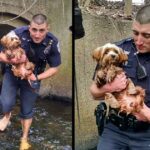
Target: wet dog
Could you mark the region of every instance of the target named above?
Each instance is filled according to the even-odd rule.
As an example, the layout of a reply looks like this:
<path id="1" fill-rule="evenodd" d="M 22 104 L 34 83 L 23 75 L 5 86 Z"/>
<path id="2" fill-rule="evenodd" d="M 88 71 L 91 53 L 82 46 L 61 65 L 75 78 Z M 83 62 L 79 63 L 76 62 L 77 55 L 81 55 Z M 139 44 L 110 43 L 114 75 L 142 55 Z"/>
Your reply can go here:
<path id="1" fill-rule="evenodd" d="M 11 33 L 10 31 L 10 33 L 2 37 L 1 41 L 1 45 L 4 47 L 4 51 L 3 51 L 7 58 L 7 59 L 11 59 L 16 58 L 18 60 L 23 56 L 21 55 L 25 55 L 25 51 L 21 48 L 21 42 L 18 36 L 16 36 L 13 32 Z M 20 77 L 22 79 L 28 79 L 28 78 L 32 73 L 34 69 L 34 67 L 35 67 L 33 63 L 28 61 L 28 60 L 27 58 L 26 62 L 18 64 L 12 65 L 12 70 L 15 76 Z"/>
<path id="2" fill-rule="evenodd" d="M 96 48 L 93 52 L 92 56 L 97 62 L 99 67 L 96 73 L 95 81 L 98 87 L 100 87 L 107 83 L 111 83 L 117 75 L 125 71 L 120 67 L 128 60 L 128 55 L 120 48 L 114 44 L 107 43 L 104 46 Z M 133 82 L 128 77 L 127 86 L 124 90 L 120 91 L 122 92 L 106 93 L 105 96 L 105 101 L 113 108 L 119 108 L 120 112 L 124 112 L 128 114 L 131 114 L 129 113 L 140 111 L 143 105 L 145 96 L 145 90 L 139 86 L 135 86 Z"/>

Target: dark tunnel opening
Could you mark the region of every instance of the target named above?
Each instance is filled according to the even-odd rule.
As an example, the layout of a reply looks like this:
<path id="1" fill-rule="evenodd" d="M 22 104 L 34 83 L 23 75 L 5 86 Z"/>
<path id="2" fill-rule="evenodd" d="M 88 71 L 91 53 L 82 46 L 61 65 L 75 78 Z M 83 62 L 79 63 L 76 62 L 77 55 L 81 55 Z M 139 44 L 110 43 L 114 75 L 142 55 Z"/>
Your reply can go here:
<path id="1" fill-rule="evenodd" d="M 7 24 L 0 24 L 0 39 L 3 35 L 7 34 L 10 30 L 12 30 L 16 28 Z"/>

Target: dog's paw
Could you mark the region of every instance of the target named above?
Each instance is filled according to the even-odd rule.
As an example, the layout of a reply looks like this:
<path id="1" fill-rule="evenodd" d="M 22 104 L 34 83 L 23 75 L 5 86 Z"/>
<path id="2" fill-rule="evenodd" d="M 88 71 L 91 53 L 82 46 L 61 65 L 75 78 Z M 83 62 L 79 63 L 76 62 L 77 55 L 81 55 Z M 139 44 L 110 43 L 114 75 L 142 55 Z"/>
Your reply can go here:
<path id="1" fill-rule="evenodd" d="M 97 87 L 100 87 L 104 85 L 105 83 L 106 85 L 106 81 L 105 80 L 100 78 L 97 76 L 95 80 L 96 82 Z"/>
<path id="2" fill-rule="evenodd" d="M 110 71 L 108 71 L 106 78 L 106 82 L 109 83 L 111 83 L 114 79 L 116 76 L 116 74 L 114 72 Z"/>
<path id="3" fill-rule="evenodd" d="M 105 84 L 106 84 L 106 75 L 104 71 L 98 71 L 96 77 L 96 83 L 98 87 L 100 87 Z"/>

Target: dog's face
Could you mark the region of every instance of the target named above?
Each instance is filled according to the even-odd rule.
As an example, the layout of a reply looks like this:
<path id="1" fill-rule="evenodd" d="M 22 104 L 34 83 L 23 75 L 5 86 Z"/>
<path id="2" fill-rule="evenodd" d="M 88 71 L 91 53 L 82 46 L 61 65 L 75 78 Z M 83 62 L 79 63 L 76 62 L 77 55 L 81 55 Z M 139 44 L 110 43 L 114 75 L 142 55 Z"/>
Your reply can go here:
<path id="1" fill-rule="evenodd" d="M 18 37 L 11 37 L 6 35 L 2 37 L 1 42 L 2 46 L 6 49 L 10 49 L 11 50 L 17 48 L 21 45 L 21 42 Z"/>
<path id="2" fill-rule="evenodd" d="M 4 51 L 7 58 L 7 59 L 11 59 L 15 58 L 18 59 L 16 60 L 21 59 L 22 55 L 26 53 L 25 52 L 21 47 L 19 47 L 15 49 L 5 49 L 5 51 Z"/>
<path id="3" fill-rule="evenodd" d="M 118 47 L 114 44 L 107 43 L 107 44 L 104 45 L 104 46 L 96 48 L 93 53 L 93 59 L 94 59 L 103 67 L 104 67 L 111 64 L 118 65 L 124 63 L 126 60 L 127 62 L 128 57 L 127 54 L 124 53 L 122 49 Z"/>

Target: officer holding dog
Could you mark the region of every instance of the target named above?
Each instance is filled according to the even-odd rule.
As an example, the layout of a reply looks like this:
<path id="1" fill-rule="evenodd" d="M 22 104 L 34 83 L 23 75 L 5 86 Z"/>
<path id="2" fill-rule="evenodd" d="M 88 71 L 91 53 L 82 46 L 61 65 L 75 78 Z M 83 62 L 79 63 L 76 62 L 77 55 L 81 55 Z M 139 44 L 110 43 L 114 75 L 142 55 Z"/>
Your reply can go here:
<path id="1" fill-rule="evenodd" d="M 20 94 L 20 114 L 21 122 L 23 133 L 21 139 L 20 150 L 25 150 L 30 148 L 31 146 L 28 141 L 28 136 L 30 127 L 32 123 L 33 113 L 33 107 L 35 103 L 35 101 L 37 97 L 38 96 L 37 91 L 39 91 L 40 85 L 40 81 L 47 78 L 51 77 L 57 73 L 59 68 L 60 63 L 61 65 L 61 60 L 59 44 L 58 40 L 52 33 L 48 32 L 48 25 L 47 18 L 45 15 L 41 14 L 38 14 L 34 15 L 31 21 L 29 26 L 25 26 L 17 28 L 10 32 L 13 32 L 20 38 L 21 42 L 21 46 L 25 51 L 29 61 L 33 62 L 35 65 L 34 73 L 28 78 L 28 82 L 27 80 L 22 80 L 19 78 L 14 76 L 11 70 L 11 66 L 10 65 L 6 65 L 5 72 L 3 77 L 3 81 L 1 95 L 2 110 L 4 114 L 4 116 L 0 121 L 0 130 L 3 131 L 5 130 L 10 120 L 11 116 L 11 112 L 15 104 L 16 100 L 17 91 L 19 90 Z M 46 66 L 47 63 L 50 67 L 49 68 L 45 70 Z"/>
<path id="2" fill-rule="evenodd" d="M 118 92 L 126 88 L 127 82 L 127 76 L 133 81 L 135 85 L 138 85 L 144 88 L 146 92 L 145 102 L 143 107 L 140 111 L 133 114 L 128 115 L 123 113 L 118 113 L 118 110 L 111 108 L 109 109 L 109 113 L 104 123 L 104 128 L 99 141 L 97 149 L 100 150 L 140 150 L 150 150 L 150 68 L 150 12 L 150 4 L 140 9 L 137 13 L 135 19 L 132 24 L 133 38 L 128 38 L 116 43 L 116 45 L 120 47 L 125 50 L 128 54 L 128 61 L 123 67 L 127 75 L 123 74 L 117 75 L 113 82 L 105 85 L 99 88 L 96 85 L 94 81 L 90 88 L 91 93 L 95 99 L 99 100 L 104 98 L 104 94 L 107 92 Z M 98 114 L 98 108 L 95 113 Z M 107 111 L 104 109 L 100 109 L 102 110 Z"/>

